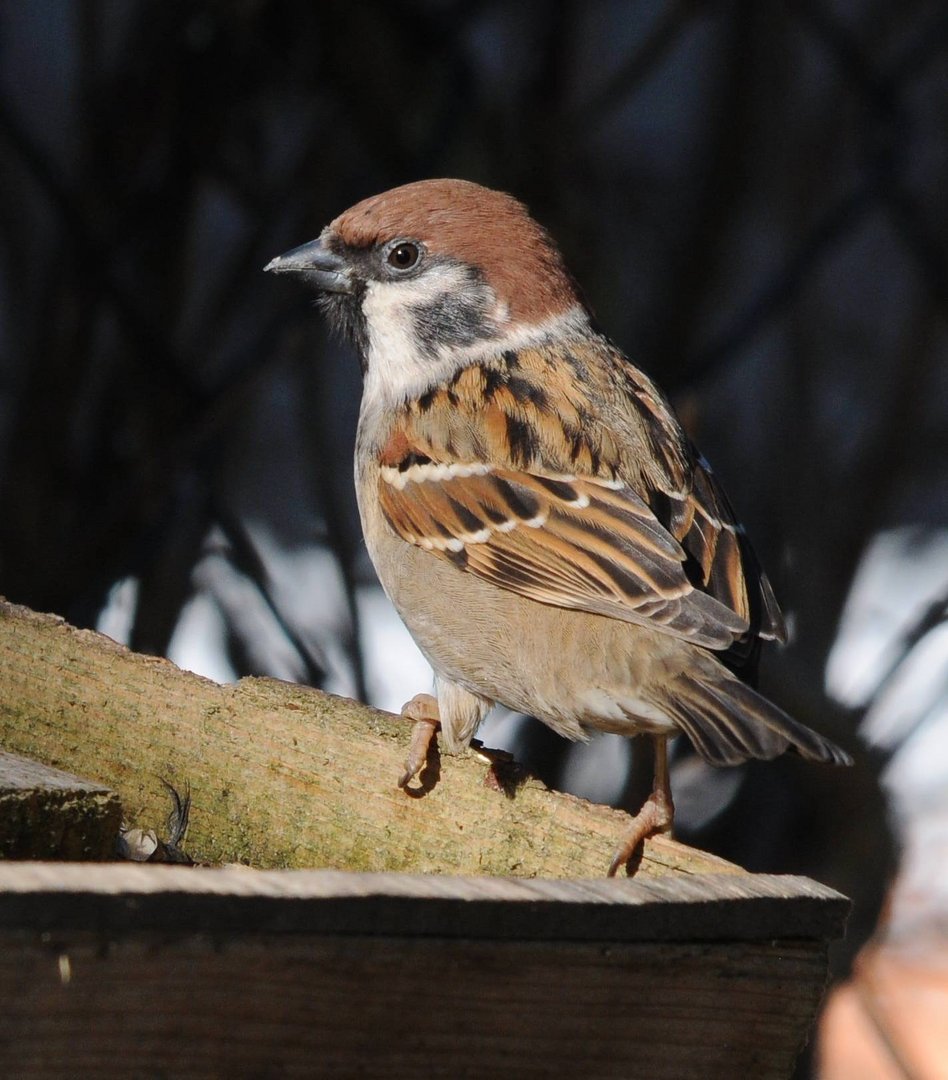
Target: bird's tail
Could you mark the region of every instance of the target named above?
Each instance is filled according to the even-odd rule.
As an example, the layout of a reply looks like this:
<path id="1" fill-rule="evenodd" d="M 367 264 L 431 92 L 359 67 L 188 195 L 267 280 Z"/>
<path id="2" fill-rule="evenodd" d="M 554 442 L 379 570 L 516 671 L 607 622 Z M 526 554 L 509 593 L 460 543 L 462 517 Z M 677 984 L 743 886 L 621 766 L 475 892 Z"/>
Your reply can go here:
<path id="1" fill-rule="evenodd" d="M 715 662 L 713 671 L 680 675 L 675 682 L 669 710 L 682 731 L 687 735 L 700 755 L 712 765 L 735 765 L 750 758 L 771 759 L 790 749 L 808 760 L 839 765 L 852 765 L 852 758 L 835 744 L 792 718 Z"/>

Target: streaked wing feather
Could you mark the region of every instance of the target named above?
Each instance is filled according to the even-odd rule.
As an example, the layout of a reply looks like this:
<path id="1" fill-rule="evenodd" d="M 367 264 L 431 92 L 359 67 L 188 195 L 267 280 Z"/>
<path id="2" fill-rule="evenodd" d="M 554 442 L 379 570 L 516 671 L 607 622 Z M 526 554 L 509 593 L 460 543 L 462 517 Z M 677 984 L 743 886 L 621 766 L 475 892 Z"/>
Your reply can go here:
<path id="1" fill-rule="evenodd" d="M 657 623 L 670 632 L 713 648 L 725 648 L 747 628 L 744 621 L 713 598 L 695 589 L 684 572 L 685 553 L 631 489 L 606 486 L 596 480 L 548 476 L 498 469 L 488 474 L 425 478 L 424 470 L 398 486 L 382 478 L 379 487 L 380 503 L 389 523 L 400 536 L 501 587 L 543 603 L 587 611 L 629 621 Z"/>
<path id="2" fill-rule="evenodd" d="M 711 470 L 688 443 L 667 401 L 650 381 L 604 339 L 594 338 L 500 352 L 485 363 L 466 368 L 402 409 L 380 452 L 380 501 L 392 528 L 402 537 L 500 586 L 542 602 L 655 625 L 709 647 L 726 650 L 736 664 L 752 663 L 758 636 L 784 639 L 784 625 L 773 594 Z"/>
<path id="3" fill-rule="evenodd" d="M 682 545 L 691 560 L 689 572 L 701 587 L 747 621 L 753 636 L 786 641 L 786 626 L 770 584 L 759 565 L 747 539 L 739 529 L 732 507 L 708 464 L 685 439 L 669 404 L 645 375 L 624 361 L 623 401 L 642 423 L 655 462 L 662 467 L 663 476 L 654 478 L 649 490 L 643 492 L 656 517 Z"/>
<path id="4" fill-rule="evenodd" d="M 695 462 L 691 489 L 685 500 L 690 510 L 683 520 L 689 526 L 685 529 L 670 522 L 670 529 L 700 569 L 700 577 L 704 589 L 747 620 L 761 637 L 786 641 L 786 626 L 768 579 L 761 569 L 747 540 L 736 524 L 733 510 L 706 462 L 700 459 Z"/>
<path id="5" fill-rule="evenodd" d="M 849 755 L 829 740 L 794 720 L 743 682 L 723 671 L 717 671 L 703 678 L 694 674 L 685 674 L 676 681 L 665 704 L 702 757 L 712 765 L 734 765 L 751 758 L 771 759 L 791 748 L 807 760 L 841 765 L 852 764 Z"/>

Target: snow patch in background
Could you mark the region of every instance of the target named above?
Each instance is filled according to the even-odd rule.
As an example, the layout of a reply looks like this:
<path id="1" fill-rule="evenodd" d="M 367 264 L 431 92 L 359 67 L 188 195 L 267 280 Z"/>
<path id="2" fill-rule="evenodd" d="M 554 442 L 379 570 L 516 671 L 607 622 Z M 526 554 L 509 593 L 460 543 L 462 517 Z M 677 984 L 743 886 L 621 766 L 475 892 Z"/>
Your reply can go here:
<path id="1" fill-rule="evenodd" d="M 828 658 L 825 679 L 827 693 L 847 708 L 865 707 L 877 691 L 882 681 L 898 659 L 905 637 L 936 598 L 948 594 L 948 531 L 913 527 L 881 532 L 869 545 L 861 560 L 844 609 L 836 639 Z M 874 740 L 882 734 L 877 731 Z"/>
<path id="2" fill-rule="evenodd" d="M 948 530 L 906 528 L 880 534 L 868 548 L 858 568 L 826 669 L 826 690 L 847 707 L 868 707 L 859 730 L 865 740 L 890 755 L 881 776 L 901 849 L 899 873 L 889 898 L 887 933 L 902 941 L 926 941 L 926 930 L 942 932 L 948 921 L 948 730 Z"/>
<path id="3" fill-rule="evenodd" d="M 116 582 L 111 586 L 104 605 L 98 616 L 95 629 L 100 633 L 104 634 L 120 644 L 128 646 L 138 600 L 139 580 L 135 577 L 127 577 Z"/>
<path id="4" fill-rule="evenodd" d="M 225 644 L 227 632 L 227 625 L 221 609 L 212 597 L 206 593 L 200 592 L 187 601 L 183 608 L 167 650 L 168 659 L 181 668 L 220 683 L 237 682 L 238 675 L 228 660 Z"/>
<path id="5" fill-rule="evenodd" d="M 228 659 L 228 627 L 253 633 L 254 642 L 245 642 L 272 676 L 302 682 L 299 665 L 284 632 L 259 598 L 259 589 L 221 556 L 212 552 L 204 557 L 195 576 L 196 592 L 184 606 L 168 647 L 168 658 L 179 667 L 221 683 L 235 682 L 239 676 Z M 433 690 L 433 672 L 382 589 L 377 584 L 358 587 L 356 598 L 369 704 L 395 713 L 416 694 Z M 327 581 L 326 571 L 332 555 L 318 551 L 302 552 L 278 573 L 282 609 L 294 611 L 296 628 L 308 621 L 310 631 L 325 629 L 326 616 L 319 618 L 318 611 L 339 611 L 338 581 Z M 95 628 L 121 644 L 129 644 L 138 596 L 138 579 L 129 577 L 113 585 Z M 320 654 L 330 668 L 325 688 L 330 692 L 354 695 L 352 680 L 331 655 Z M 334 633 L 319 633 L 320 643 L 334 640 Z"/>

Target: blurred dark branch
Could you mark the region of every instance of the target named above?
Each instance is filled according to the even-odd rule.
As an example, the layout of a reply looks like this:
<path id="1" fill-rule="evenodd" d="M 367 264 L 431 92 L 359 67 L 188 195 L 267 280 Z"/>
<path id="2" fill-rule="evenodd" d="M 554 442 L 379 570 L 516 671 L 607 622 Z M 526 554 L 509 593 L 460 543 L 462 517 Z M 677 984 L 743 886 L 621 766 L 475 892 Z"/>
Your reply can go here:
<path id="1" fill-rule="evenodd" d="M 851 479 L 852 499 L 849 511 L 837 526 L 831 565 L 835 564 L 836 572 L 830 579 L 837 598 L 837 610 L 841 607 L 862 551 L 879 529 L 891 522 L 892 509 L 915 461 L 916 447 L 910 435 L 936 383 L 933 371 L 942 361 L 941 318 L 930 296 L 924 296 L 916 301 L 914 317 L 906 319 L 898 363 L 898 377 L 884 399 L 884 405 L 873 427 L 865 437 L 865 449 L 860 457 L 857 476 Z"/>
<path id="2" fill-rule="evenodd" d="M 822 215 L 796 252 L 771 276 L 725 329 L 708 345 L 700 349 L 684 367 L 680 378 L 666 377 L 666 383 L 672 391 L 691 388 L 714 377 L 721 367 L 731 362 L 741 354 L 753 337 L 780 311 L 794 300 L 817 272 L 823 261 L 830 257 L 837 244 L 844 240 L 871 209 L 876 191 L 874 180 L 865 177 L 863 182 Z"/>
<path id="3" fill-rule="evenodd" d="M 899 183 L 894 182 L 885 189 L 883 200 L 893 222 L 915 258 L 930 294 L 941 310 L 942 317 L 948 317 L 948 248 L 937 239 L 941 234 L 939 227 L 926 221 L 923 212 L 916 199 Z"/>
<path id="4" fill-rule="evenodd" d="M 210 519 L 205 511 L 188 531 L 190 540 L 174 539 L 173 531 L 195 515 L 185 511 L 196 495 L 195 483 L 203 486 L 202 469 L 214 458 L 216 445 L 228 424 L 243 410 L 275 354 L 275 347 L 294 308 L 288 305 L 277 310 L 250 341 L 224 367 L 225 373 L 214 388 L 177 416 L 174 426 L 163 432 L 159 442 L 145 445 L 120 476 L 113 477 L 111 494 L 85 539 L 83 566 L 75 569 L 81 588 L 69 615 L 88 625 L 102 605 L 105 592 L 114 581 L 129 574 L 147 575 L 163 551 L 181 550 L 181 543 L 196 556 Z M 159 643 L 171 636 L 170 607 L 162 601 L 154 625 L 141 625 L 135 636 L 141 651 L 161 651 Z M 190 585 L 175 573 L 168 586 L 181 600 L 187 595 Z M 149 619 L 140 606 L 135 619 Z"/>
<path id="5" fill-rule="evenodd" d="M 817 0 L 788 0 L 788 7 L 796 14 L 815 40 L 819 41 L 828 51 L 837 70 L 844 74 L 859 94 L 874 125 L 878 125 L 881 118 L 891 119 L 899 111 L 895 88 L 879 69 L 869 61 L 864 50 L 859 47 L 859 39 L 851 27 L 847 27 L 834 13 L 832 6 Z"/>
<path id="6" fill-rule="evenodd" d="M 165 477 L 168 488 L 166 496 L 160 500 L 162 512 L 146 521 L 140 534 L 128 523 L 123 530 L 133 537 L 138 557 L 132 570 L 139 578 L 138 596 L 128 644 L 136 651 L 161 656 L 166 654 L 182 609 L 192 591 L 191 576 L 209 526 L 209 496 L 207 472 L 199 458 L 188 467 L 169 470 Z M 137 501 L 129 496 L 128 507 L 137 509 Z"/>
<path id="7" fill-rule="evenodd" d="M 567 105 L 574 52 L 572 46 L 577 30 L 577 5 L 571 0 L 546 0 L 533 44 L 531 75 L 524 87 L 522 100 L 523 108 L 518 117 L 515 138 L 522 164 L 516 188 L 540 218 L 554 219 L 562 217 L 561 201 L 566 189 L 563 184 L 550 181 L 565 176 L 573 149 L 562 135 L 567 126 Z"/>
<path id="8" fill-rule="evenodd" d="M 129 353 L 138 363 L 140 370 L 147 379 L 159 378 L 164 385 L 179 395 L 184 390 L 191 399 L 200 399 L 201 392 L 192 374 L 196 367 L 173 349 L 164 328 L 139 300 L 117 277 L 112 245 L 93 224 L 74 191 L 61 177 L 48 157 L 0 99 L 0 137 L 30 172 L 38 187 L 58 213 L 62 221 L 64 241 L 75 254 L 77 265 L 81 265 L 84 283 L 109 298 L 134 348 Z M 109 214 L 96 215 L 108 221 Z"/>
<path id="9" fill-rule="evenodd" d="M 756 33 L 754 5 L 746 0 L 731 7 L 728 18 L 717 29 L 724 39 L 716 67 L 715 104 L 708 110 L 715 123 L 710 131 L 694 207 L 689 214 L 690 230 L 680 241 L 665 282 L 666 298 L 662 308 L 668 313 L 654 347 L 656 358 L 663 366 L 663 384 L 673 394 L 698 378 L 691 364 L 683 367 L 679 359 L 691 353 L 694 329 L 702 323 L 700 317 L 708 292 L 716 278 L 715 271 L 724 254 L 722 249 L 750 171 L 747 163 L 753 147 L 752 126 L 753 83 Z M 721 357 L 703 361 L 707 369 Z"/>
<path id="10" fill-rule="evenodd" d="M 948 7 L 940 3 L 932 4 L 931 24 L 921 27 L 899 58 L 894 61 L 887 69 L 887 77 L 893 83 L 904 85 L 921 77 L 932 62 L 939 58 L 948 46 Z"/>
<path id="11" fill-rule="evenodd" d="M 680 0 L 666 7 L 657 20 L 651 31 L 625 63 L 593 96 L 579 107 L 570 121 L 574 138 L 586 138 L 590 132 L 609 119 L 614 110 L 625 104 L 628 99 L 653 72 L 677 43 L 686 23 L 699 13 L 700 5 L 693 0 Z"/>
<path id="12" fill-rule="evenodd" d="M 361 531 L 354 537 L 346 519 L 346 501 L 339 489 L 340 447 L 333 445 L 333 428 L 325 412 L 336 405 L 318 392 L 319 377 L 308 357 L 301 362 L 307 368 L 300 373 L 302 410 L 317 418 L 317 423 L 302 423 L 306 436 L 305 447 L 308 485 L 315 495 L 315 502 L 322 508 L 328 546 L 336 558 L 342 578 L 351 634 L 348 651 L 353 661 L 357 697 L 364 701 L 368 699 L 364 660 L 360 646 L 360 616 L 356 593 L 357 586 L 356 571 L 357 554 L 361 548 Z M 343 482 L 349 486 L 351 470 L 347 459 Z"/>
<path id="13" fill-rule="evenodd" d="M 862 95 L 867 111 L 867 149 L 869 154 L 860 182 L 823 215 L 794 255 L 773 275 L 724 330 L 685 365 L 678 380 L 673 369 L 664 381 L 673 392 L 711 379 L 723 364 L 731 362 L 770 318 L 794 300 L 838 242 L 849 236 L 878 198 L 888 204 L 896 224 L 922 264 L 928 282 L 943 303 L 948 296 L 948 260 L 935 239 L 939 230 L 925 228 L 915 202 L 895 178 L 905 158 L 911 125 L 897 91 L 911 78 L 916 76 L 943 51 L 948 43 L 948 19 L 941 13 L 933 26 L 920 33 L 886 72 L 876 70 L 856 44 L 853 34 L 833 19 L 825 5 L 807 0 L 793 0 L 787 6 L 803 19 Z"/>

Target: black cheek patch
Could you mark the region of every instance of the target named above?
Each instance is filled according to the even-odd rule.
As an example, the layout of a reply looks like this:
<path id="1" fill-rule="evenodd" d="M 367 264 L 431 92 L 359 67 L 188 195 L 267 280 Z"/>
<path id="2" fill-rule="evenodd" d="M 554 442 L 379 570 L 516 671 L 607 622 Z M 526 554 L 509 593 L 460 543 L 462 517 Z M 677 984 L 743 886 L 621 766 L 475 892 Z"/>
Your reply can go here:
<path id="1" fill-rule="evenodd" d="M 469 271 L 469 279 L 462 287 L 441 293 L 428 302 L 412 307 L 413 331 L 422 349 L 433 354 L 445 347 L 469 346 L 492 335 L 493 327 L 489 314 L 491 300 L 489 292 L 476 273 Z"/>

